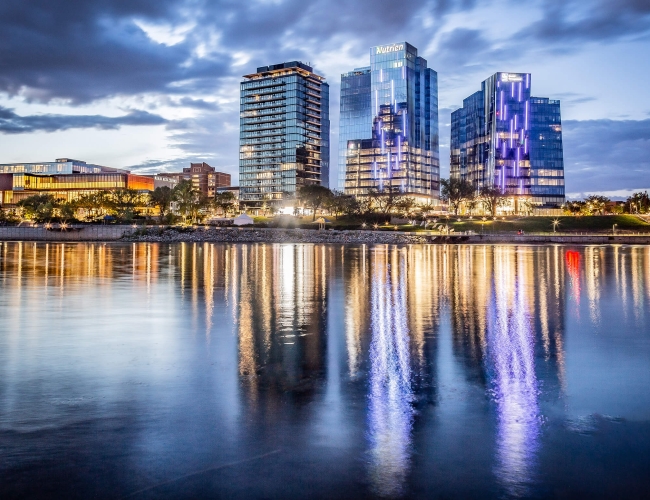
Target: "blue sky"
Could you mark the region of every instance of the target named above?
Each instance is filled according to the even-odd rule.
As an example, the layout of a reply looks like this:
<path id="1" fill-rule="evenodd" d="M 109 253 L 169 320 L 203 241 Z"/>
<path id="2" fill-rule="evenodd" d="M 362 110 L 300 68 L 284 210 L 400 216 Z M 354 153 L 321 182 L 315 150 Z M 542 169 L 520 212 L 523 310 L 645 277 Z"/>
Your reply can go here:
<path id="1" fill-rule="evenodd" d="M 562 104 L 567 192 L 572 197 L 597 192 L 620 198 L 650 185 L 650 0 L 531 0 L 527 2 L 504 0 L 403 0 L 396 2 L 325 0 L 264 0 L 234 1 L 176 0 L 2 0 L 0 10 L 0 163 L 43 161 L 65 156 L 102 164 L 147 172 L 178 170 L 192 161 L 205 161 L 223 171 L 238 174 L 239 80 L 259 66 L 295 59 L 311 63 L 331 84 L 332 144 L 337 145 L 339 74 L 368 63 L 370 46 L 405 40 L 416 46 L 439 76 L 440 124 L 442 176 L 448 175 L 449 115 L 467 96 L 479 89 L 480 82 L 496 71 L 531 72 L 533 96 L 559 98 Z"/>

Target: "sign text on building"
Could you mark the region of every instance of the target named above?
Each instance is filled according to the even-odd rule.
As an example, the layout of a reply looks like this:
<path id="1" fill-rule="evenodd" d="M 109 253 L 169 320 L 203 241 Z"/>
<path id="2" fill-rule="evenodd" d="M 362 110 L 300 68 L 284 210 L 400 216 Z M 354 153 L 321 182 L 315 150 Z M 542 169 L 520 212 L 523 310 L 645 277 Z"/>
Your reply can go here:
<path id="1" fill-rule="evenodd" d="M 391 44 L 393 45 L 380 46 L 376 47 L 376 54 L 384 54 L 392 52 L 397 52 L 403 50 L 404 50 L 404 44 Z"/>
<path id="2" fill-rule="evenodd" d="M 512 82 L 516 82 L 523 81 L 523 76 L 520 74 L 501 73 L 501 81 L 508 82 L 508 81 Z"/>

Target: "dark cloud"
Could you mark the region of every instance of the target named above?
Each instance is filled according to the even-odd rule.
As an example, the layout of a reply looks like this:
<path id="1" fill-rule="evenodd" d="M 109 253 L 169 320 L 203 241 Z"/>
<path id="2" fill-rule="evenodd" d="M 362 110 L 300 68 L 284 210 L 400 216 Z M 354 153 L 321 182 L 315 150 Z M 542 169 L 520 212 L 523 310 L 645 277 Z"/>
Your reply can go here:
<path id="1" fill-rule="evenodd" d="M 30 0 L 28 7 L 23 0 L 3 0 L 0 5 L 0 90 L 12 95 L 20 93 L 29 99 L 47 102 L 55 97 L 79 103 L 116 95 L 129 95 L 151 91 L 180 92 L 184 86 L 171 84 L 182 82 L 188 84 L 199 78 L 215 78 L 224 73 L 229 60 L 224 58 L 192 60 L 193 45 L 188 42 L 169 47 L 152 41 L 133 21 L 137 19 L 159 22 L 175 19 L 185 3 L 160 0 L 113 1 L 109 0 Z"/>
<path id="2" fill-rule="evenodd" d="M 442 18 L 450 12 L 475 8 L 475 0 L 403 0 L 399 2 L 377 2 L 373 0 L 319 0 L 315 1 L 287 0 L 277 2 L 228 0 L 205 2 L 189 0 L 31 0 L 4 0 L 0 5 L 0 91 L 42 102 L 57 98 L 65 99 L 74 104 L 115 96 L 154 92 L 169 94 L 195 93 L 204 94 L 217 88 L 223 75 L 238 75 L 232 65 L 234 52 L 250 52 L 252 59 L 249 67 L 294 59 L 312 61 L 322 50 L 335 50 L 341 42 L 352 46 L 353 51 L 362 55 L 371 45 L 404 39 L 406 34 L 412 34 L 411 40 L 424 46 L 442 25 Z M 155 42 L 138 26 L 137 21 L 145 21 L 152 25 L 176 26 L 183 23 L 194 24 L 182 42 L 169 46 Z"/>
<path id="3" fill-rule="evenodd" d="M 11 109 L 0 107 L 0 133 L 11 134 L 18 134 L 36 132 L 51 132 L 82 128 L 117 129 L 123 126 L 158 125 L 166 123 L 165 119 L 160 116 L 143 111 L 133 111 L 125 115 L 117 117 L 110 117 L 99 115 L 67 115 L 51 114 L 24 116 L 19 116 Z"/>
<path id="4" fill-rule="evenodd" d="M 542 19 L 523 29 L 515 38 L 520 40 L 521 36 L 543 41 L 548 44 L 563 45 L 569 42 L 584 41 L 606 41 L 614 39 L 636 37 L 650 32 L 650 2 L 646 0 L 544 0 L 543 5 L 543 15 Z"/>
<path id="5" fill-rule="evenodd" d="M 638 189 L 650 187 L 650 119 L 642 120 L 612 120 L 604 119 L 583 121 L 568 120 L 563 122 L 563 138 L 567 192 L 579 192 L 610 191 L 624 189 Z"/>
<path id="6" fill-rule="evenodd" d="M 449 32 L 442 34 L 437 49 L 438 56 L 436 62 L 444 67 L 451 66 L 459 67 L 468 66 L 474 66 L 481 64 L 491 62 L 495 60 L 502 60 L 507 57 L 508 52 L 494 47 L 493 42 L 486 37 L 481 30 L 462 28 L 457 28 Z"/>

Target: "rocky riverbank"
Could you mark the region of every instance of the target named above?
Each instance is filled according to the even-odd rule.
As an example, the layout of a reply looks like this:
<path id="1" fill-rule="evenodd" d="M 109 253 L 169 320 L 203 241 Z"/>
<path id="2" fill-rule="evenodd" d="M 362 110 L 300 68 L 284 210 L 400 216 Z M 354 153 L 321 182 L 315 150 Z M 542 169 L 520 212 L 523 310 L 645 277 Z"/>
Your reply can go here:
<path id="1" fill-rule="evenodd" d="M 185 228 L 181 229 L 171 228 L 162 229 L 152 228 L 136 231 L 132 234 L 125 235 L 122 240 L 142 242 L 217 242 L 250 243 L 262 242 L 267 243 L 362 243 L 395 244 L 424 243 L 428 241 L 427 237 L 415 234 L 381 231 L 351 231 L 295 229 L 229 228 Z"/>

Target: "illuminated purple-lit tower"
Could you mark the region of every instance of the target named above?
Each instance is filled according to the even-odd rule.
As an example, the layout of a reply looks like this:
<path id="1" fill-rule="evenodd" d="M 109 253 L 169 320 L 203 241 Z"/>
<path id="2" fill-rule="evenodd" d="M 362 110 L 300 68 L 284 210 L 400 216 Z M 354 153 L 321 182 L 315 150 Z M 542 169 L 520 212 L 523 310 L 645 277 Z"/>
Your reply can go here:
<path id="1" fill-rule="evenodd" d="M 485 175 L 505 192 L 515 195 L 530 195 L 530 163 L 529 159 L 530 107 L 530 74 L 508 73 L 497 73 L 482 83 L 487 117 L 486 127 L 488 134 L 487 150 L 495 153 L 489 155 Z"/>
<path id="2" fill-rule="evenodd" d="M 372 190 L 384 191 L 390 189 L 426 202 L 435 201 L 439 198 L 439 150 L 437 73 L 427 66 L 427 61 L 417 55 L 417 49 L 406 42 L 371 47 L 370 67 L 360 69 L 351 74 L 345 74 L 342 79 L 341 122 L 347 125 L 341 137 L 340 168 L 345 160 L 344 190 L 348 195 L 365 196 Z M 364 84 L 355 95 L 348 95 L 353 88 L 347 82 L 352 78 L 363 78 L 366 83 L 369 75 L 370 85 Z M 349 123 L 355 123 L 355 128 L 349 127 Z"/>
<path id="3" fill-rule="evenodd" d="M 516 211 L 518 203 L 525 199 L 537 206 L 554 207 L 564 203 L 564 174 L 559 101 L 531 97 L 531 75 L 527 73 L 496 73 L 484 81 L 480 91 L 463 100 L 463 108 L 452 112 L 451 149 L 451 177 L 465 180 L 473 184 L 478 191 L 485 186 L 497 188 L 512 198 L 511 208 Z"/>

